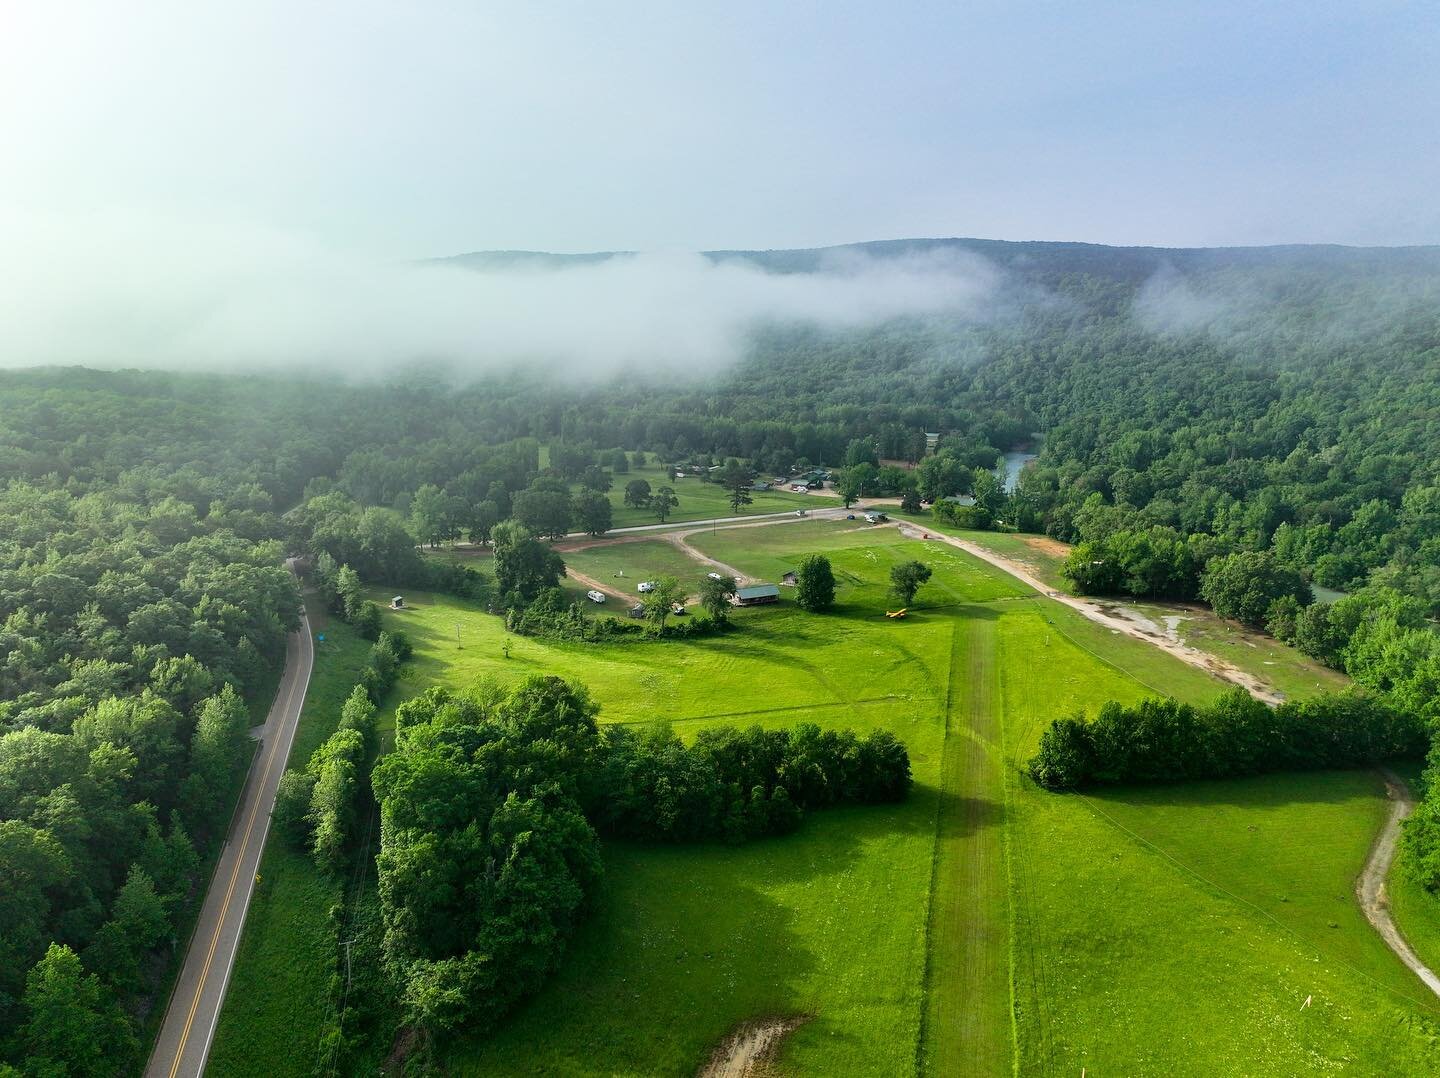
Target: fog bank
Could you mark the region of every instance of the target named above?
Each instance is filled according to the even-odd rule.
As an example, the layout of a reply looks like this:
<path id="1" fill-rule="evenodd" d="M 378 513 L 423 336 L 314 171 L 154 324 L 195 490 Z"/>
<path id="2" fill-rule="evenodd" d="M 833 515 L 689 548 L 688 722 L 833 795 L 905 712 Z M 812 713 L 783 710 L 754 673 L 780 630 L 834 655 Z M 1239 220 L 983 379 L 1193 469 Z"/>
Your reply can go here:
<path id="1" fill-rule="evenodd" d="M 413 362 L 446 363 L 463 377 L 513 365 L 555 367 L 568 374 L 595 378 L 629 366 L 683 373 L 709 371 L 741 358 L 750 332 L 766 323 L 804 323 L 826 328 L 860 328 L 906 314 L 983 315 L 999 284 L 999 274 L 980 258 L 957 253 L 896 259 L 836 258 L 814 273 L 775 274 L 738 261 L 715 262 L 695 253 L 648 253 L 559 269 L 519 268 L 482 272 L 443 263 L 397 263 L 327 250 L 285 233 L 244 225 L 131 216 L 60 220 L 12 213 L 0 221 L 0 367 L 54 364 L 187 370 L 274 370 L 376 375 Z"/>

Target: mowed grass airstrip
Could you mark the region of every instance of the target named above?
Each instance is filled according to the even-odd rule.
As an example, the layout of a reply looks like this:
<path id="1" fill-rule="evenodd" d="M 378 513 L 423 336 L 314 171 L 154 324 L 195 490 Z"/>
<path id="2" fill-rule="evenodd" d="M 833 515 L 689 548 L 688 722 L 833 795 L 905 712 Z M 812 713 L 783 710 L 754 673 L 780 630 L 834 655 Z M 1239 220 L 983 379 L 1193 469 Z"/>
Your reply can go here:
<path id="1" fill-rule="evenodd" d="M 417 658 L 402 691 L 551 672 L 584 682 L 602 706 L 601 722 L 670 722 L 684 737 L 715 723 L 890 728 L 909 746 L 917 785 L 904 805 L 812 813 L 796 834 L 737 847 L 606 844 L 606 877 L 595 909 L 553 981 L 490 1036 L 440 1046 L 446 1070 L 456 1074 L 692 1075 L 730 1029 L 757 1016 L 808 1016 L 781 1048 L 779 1070 L 799 1074 L 1170 1074 L 1433 1074 L 1431 1032 L 1440 1010 L 1361 918 L 1352 887 L 1385 810 L 1382 783 L 1371 773 L 1327 773 L 1064 796 L 1042 793 L 1020 771 L 1045 724 L 1062 713 L 1163 692 L 1198 702 L 1225 686 L 1149 645 L 1102 628 L 955 548 L 845 521 L 799 521 L 691 534 L 693 547 L 752 576 L 774 581 L 805 552 L 829 552 L 840 584 L 836 610 L 820 616 L 798 611 L 785 588 L 780 605 L 736 612 L 734 633 L 678 643 L 556 644 L 506 636 L 501 620 L 446 596 L 406 595 L 410 610 L 385 616 L 413 637 Z M 903 622 L 884 618 L 889 566 L 918 556 L 936 573 Z M 589 570 L 650 573 L 663 552 L 638 547 L 630 564 L 621 545 L 593 549 Z"/>

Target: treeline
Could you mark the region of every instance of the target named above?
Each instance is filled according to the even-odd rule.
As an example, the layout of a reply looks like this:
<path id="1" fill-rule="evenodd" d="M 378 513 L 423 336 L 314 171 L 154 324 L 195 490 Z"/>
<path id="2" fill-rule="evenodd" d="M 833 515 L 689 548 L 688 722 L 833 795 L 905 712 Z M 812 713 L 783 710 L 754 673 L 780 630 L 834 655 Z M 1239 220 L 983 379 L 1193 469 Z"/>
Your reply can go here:
<path id="1" fill-rule="evenodd" d="M 249 712 L 231 685 L 184 711 L 150 688 L 130 697 L 107 697 L 75 719 L 68 733 L 27 726 L 0 736 L 0 1021 L 5 1058 L 35 1068 L 34 1073 L 119 1074 L 136 1064 L 138 1016 L 150 1005 L 173 955 L 170 944 L 196 898 L 202 854 L 218 844 L 251 752 Z"/>
<path id="2" fill-rule="evenodd" d="M 358 821 L 369 798 L 371 768 L 379 748 L 376 728 L 377 707 L 393 687 L 402 664 L 410 658 L 413 648 L 401 632 L 381 632 L 355 687 L 342 707 L 336 730 L 312 754 L 303 770 L 289 769 L 280 777 L 273 819 L 289 840 L 310 850 L 318 867 L 332 873 L 344 869 L 355 851 Z"/>
<path id="3" fill-rule="evenodd" d="M 531 677 L 507 693 L 489 682 L 462 696 L 434 687 L 398 708 L 396 748 L 375 769 L 374 784 L 381 805 L 382 843 L 378 865 L 384 930 L 383 957 L 408 1021 L 428 1030 L 484 1029 L 544 982 L 586 911 L 602 873 L 597 834 L 671 841 L 740 840 L 792 830 L 805 810 L 834 804 L 900 800 L 910 786 L 908 755 L 891 736 L 823 733 L 810 725 L 780 732 L 715 730 L 687 747 L 666 730 L 636 734 L 595 725 L 596 706 L 581 687 L 553 677 Z"/>
<path id="4" fill-rule="evenodd" d="M 425 558 L 417 548 L 417 541 L 398 513 L 377 507 L 364 508 L 344 494 L 334 493 L 312 497 L 285 516 L 294 545 L 312 555 L 315 583 L 333 612 L 349 621 L 361 618 L 372 627 L 376 616 L 366 609 L 359 588 L 361 581 L 442 592 L 484 603 L 491 596 L 488 576 L 474 569 L 451 562 Z"/>
<path id="5" fill-rule="evenodd" d="M 1052 790 L 1078 789 L 1099 785 L 1167 782 L 1238 777 L 1278 771 L 1361 767 L 1396 759 L 1418 759 L 1427 749 L 1427 728 L 1418 716 L 1377 695 L 1362 691 L 1326 694 L 1306 700 L 1286 702 L 1273 708 L 1236 688 L 1207 705 L 1194 706 L 1171 699 L 1151 699 L 1132 706 L 1109 702 L 1089 721 L 1081 714 L 1055 720 L 1042 734 L 1037 752 L 1027 764 L 1027 772 L 1039 785 Z"/>
<path id="6" fill-rule="evenodd" d="M 874 731 L 862 737 L 851 731 L 826 731 L 804 722 L 789 730 L 723 727 L 703 730 L 688 747 L 664 725 L 637 733 L 625 726 L 605 726 L 600 747 L 601 792 L 590 818 L 601 834 L 640 840 L 685 841 L 721 840 L 739 842 L 765 835 L 787 833 L 797 827 L 805 811 L 840 804 L 859 804 L 902 801 L 912 781 L 906 748 L 888 731 Z"/>

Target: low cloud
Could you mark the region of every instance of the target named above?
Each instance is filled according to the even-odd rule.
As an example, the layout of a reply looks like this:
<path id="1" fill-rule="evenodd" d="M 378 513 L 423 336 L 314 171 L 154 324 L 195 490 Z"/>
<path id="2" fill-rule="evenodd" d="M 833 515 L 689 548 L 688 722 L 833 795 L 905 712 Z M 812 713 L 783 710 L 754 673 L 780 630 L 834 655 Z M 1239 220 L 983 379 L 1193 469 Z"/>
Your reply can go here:
<path id="1" fill-rule="evenodd" d="M 1237 313 L 1235 299 L 1203 293 L 1171 266 L 1165 265 L 1155 272 L 1137 292 L 1132 303 L 1132 315 L 1144 326 L 1152 331 L 1166 333 L 1182 333 L 1214 329 L 1230 323 Z"/>
<path id="2" fill-rule="evenodd" d="M 740 358 L 754 329 L 769 323 L 805 323 L 827 328 L 858 328 L 909 315 L 985 316 L 999 287 L 999 274 L 982 260 L 959 252 L 878 260 L 839 253 L 811 273 L 771 273 L 739 260 L 718 261 L 687 253 L 637 254 L 565 268 L 517 267 L 477 271 L 446 262 L 400 264 L 323 250 L 283 233 L 262 229 L 137 216 L 62 220 L 14 215 L 0 224 L 9 240 L 0 255 L 0 367 L 51 364 L 178 369 L 331 371 L 367 377 L 416 362 L 447 364 L 463 376 L 516 365 L 553 367 L 582 376 L 600 376 L 628 367 L 685 373 L 712 370 Z"/>
<path id="3" fill-rule="evenodd" d="M 1432 323 L 1440 294 L 1440 266 L 1433 253 L 1422 249 L 1376 252 L 1363 249 L 1318 248 L 1234 256 L 1228 263 L 1219 259 L 1186 271 L 1164 264 L 1135 292 L 1130 315 L 1145 329 L 1167 335 L 1202 334 L 1220 344 L 1270 362 L 1296 354 L 1293 349 L 1312 346 L 1341 347 L 1407 333 L 1415 322 Z"/>

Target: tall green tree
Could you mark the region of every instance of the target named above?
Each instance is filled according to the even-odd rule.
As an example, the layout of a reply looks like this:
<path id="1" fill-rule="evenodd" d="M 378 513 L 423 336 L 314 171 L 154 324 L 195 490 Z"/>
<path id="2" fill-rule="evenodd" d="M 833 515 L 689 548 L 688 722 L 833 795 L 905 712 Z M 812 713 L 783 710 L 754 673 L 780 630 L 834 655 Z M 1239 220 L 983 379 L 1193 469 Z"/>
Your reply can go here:
<path id="1" fill-rule="evenodd" d="M 556 552 L 535 537 L 529 529 L 514 520 L 497 524 L 492 533 L 496 581 L 502 596 L 513 597 L 522 605 L 532 601 L 542 590 L 557 587 L 565 571 L 564 562 Z"/>
<path id="2" fill-rule="evenodd" d="M 801 608 L 811 612 L 821 612 L 833 606 L 835 598 L 835 579 L 829 558 L 820 554 L 806 554 L 798 561 L 796 572 L 796 602 Z"/>
<path id="3" fill-rule="evenodd" d="M 613 511 L 610 501 L 603 493 L 592 489 L 579 491 L 573 499 L 573 515 L 575 523 L 589 535 L 600 536 L 610 529 L 613 523 Z"/>
<path id="4" fill-rule="evenodd" d="M 708 575 L 701 580 L 699 593 L 701 606 L 705 609 L 716 624 L 723 626 L 728 624 L 732 598 L 737 590 L 737 582 L 733 576 L 722 574 L 717 578 Z"/>
<path id="5" fill-rule="evenodd" d="M 627 482 L 624 494 L 624 503 L 627 507 L 642 508 L 649 506 L 652 492 L 650 483 L 646 479 L 638 478 Z"/>
<path id="6" fill-rule="evenodd" d="M 845 468 L 852 468 L 858 465 L 865 464 L 878 468 L 879 462 L 879 456 L 876 444 L 872 437 L 867 436 L 850 441 L 845 451 L 844 464 Z"/>
<path id="7" fill-rule="evenodd" d="M 557 490 L 541 486 L 532 488 L 517 493 L 512 500 L 514 518 L 536 534 L 553 538 L 563 538 L 568 532 L 572 523 L 572 501 L 567 489 Z"/>
<path id="8" fill-rule="evenodd" d="M 111 909 L 111 919 L 101 927 L 84 954 L 85 964 L 122 992 L 136 992 L 141 986 L 141 962 L 146 953 L 160 942 L 170 930 L 170 920 L 165 898 L 158 893 L 150 876 L 137 865 L 132 865 L 125 884 L 118 893 Z"/>
<path id="9" fill-rule="evenodd" d="M 589 465 L 583 471 L 580 478 L 581 486 L 585 489 L 603 493 L 607 492 L 613 487 L 613 479 L 610 473 L 598 465 Z"/>
<path id="10" fill-rule="evenodd" d="M 929 566 L 915 560 L 908 560 L 892 567 L 890 571 L 891 587 L 890 594 L 902 607 L 909 606 L 914 600 L 919 588 L 931 578 L 932 572 Z"/>
<path id="11" fill-rule="evenodd" d="M 424 484 L 417 489 L 411 499 L 410 508 L 410 521 L 417 537 L 421 542 L 429 544 L 432 548 L 452 537 L 456 529 L 452 514 L 451 499 L 435 484 Z"/>
<path id="12" fill-rule="evenodd" d="M 1300 606 L 1308 606 L 1313 600 L 1313 593 L 1309 585 L 1293 570 L 1280 565 L 1270 552 L 1244 551 L 1211 560 L 1201 580 L 1200 594 L 1221 617 L 1230 618 L 1253 626 L 1263 626 L 1273 603 L 1289 596 Z"/>
<path id="13" fill-rule="evenodd" d="M 77 954 L 67 946 L 52 943 L 45 955 L 27 975 L 23 1004 L 25 1019 L 18 1034 L 30 1074 L 82 1078 L 110 1078 L 126 1072 L 136 1056 L 136 1040 L 120 1008 L 95 975 L 86 973 Z"/>
<path id="14" fill-rule="evenodd" d="M 222 823 L 228 807 L 227 800 L 234 790 L 234 780 L 244 756 L 249 719 L 249 711 L 232 686 L 226 684 L 220 693 L 207 699 L 201 706 L 190 748 L 190 774 L 185 783 L 186 799 L 193 820 L 208 832 Z"/>
<path id="15" fill-rule="evenodd" d="M 679 500 L 672 488 L 668 486 L 661 486 L 651 495 L 649 507 L 661 524 L 665 523 L 673 510 L 679 504 Z"/>
<path id="16" fill-rule="evenodd" d="M 654 587 L 641 599 L 646 618 L 654 627 L 657 633 L 661 633 L 674 605 L 684 598 L 684 590 L 676 578 L 669 576 L 662 576 L 653 581 Z"/>

